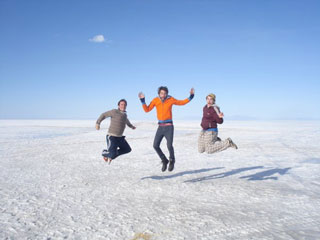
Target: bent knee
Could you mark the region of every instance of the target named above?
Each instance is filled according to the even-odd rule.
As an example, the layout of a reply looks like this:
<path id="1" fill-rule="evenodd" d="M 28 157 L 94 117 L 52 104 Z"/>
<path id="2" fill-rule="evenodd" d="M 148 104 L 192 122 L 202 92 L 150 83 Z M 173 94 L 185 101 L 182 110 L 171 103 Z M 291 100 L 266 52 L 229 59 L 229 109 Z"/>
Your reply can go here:
<path id="1" fill-rule="evenodd" d="M 205 151 L 204 147 L 203 149 L 198 149 L 199 154 L 200 153 L 204 153 Z"/>

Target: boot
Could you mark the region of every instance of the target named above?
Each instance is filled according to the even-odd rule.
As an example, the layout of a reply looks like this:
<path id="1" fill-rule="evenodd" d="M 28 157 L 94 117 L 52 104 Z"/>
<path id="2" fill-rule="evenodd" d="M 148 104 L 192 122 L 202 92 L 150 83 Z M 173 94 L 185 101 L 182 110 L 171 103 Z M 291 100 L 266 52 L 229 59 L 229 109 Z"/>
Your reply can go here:
<path id="1" fill-rule="evenodd" d="M 175 160 L 170 159 L 170 161 L 168 171 L 172 171 L 174 168 Z"/>
<path id="2" fill-rule="evenodd" d="M 237 149 L 238 149 L 237 145 L 233 142 L 231 138 L 226 139 L 229 141 L 230 147 Z"/>
<path id="3" fill-rule="evenodd" d="M 162 172 L 166 171 L 168 162 L 170 162 L 166 159 L 164 160 L 162 160 Z"/>

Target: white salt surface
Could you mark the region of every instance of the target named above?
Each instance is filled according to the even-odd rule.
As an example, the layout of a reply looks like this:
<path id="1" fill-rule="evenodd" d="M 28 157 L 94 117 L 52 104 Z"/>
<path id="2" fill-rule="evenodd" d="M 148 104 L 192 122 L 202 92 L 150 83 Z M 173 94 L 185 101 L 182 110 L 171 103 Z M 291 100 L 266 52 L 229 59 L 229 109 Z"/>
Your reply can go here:
<path id="1" fill-rule="evenodd" d="M 125 129 L 126 138 L 132 148 L 132 152 L 115 160 L 109 165 L 102 160 L 101 153 L 105 145 L 105 137 L 108 121 L 103 122 L 100 132 L 94 129 L 95 121 L 0 120 L 0 239 L 133 239 L 137 240 L 190 239 L 320 239 L 320 123 L 315 121 L 305 122 L 264 122 L 250 121 L 246 122 L 226 121 L 220 128 L 219 134 L 221 138 L 231 137 L 238 146 L 239 150 L 229 149 L 223 152 L 210 155 L 197 153 L 197 139 L 200 128 L 198 122 L 175 122 L 175 132 L 174 145 L 176 156 L 176 166 L 173 172 L 162 173 L 160 162 L 152 146 L 157 125 L 153 122 L 131 121 L 137 126 L 137 130 Z M 167 154 L 165 141 L 161 145 Z"/>

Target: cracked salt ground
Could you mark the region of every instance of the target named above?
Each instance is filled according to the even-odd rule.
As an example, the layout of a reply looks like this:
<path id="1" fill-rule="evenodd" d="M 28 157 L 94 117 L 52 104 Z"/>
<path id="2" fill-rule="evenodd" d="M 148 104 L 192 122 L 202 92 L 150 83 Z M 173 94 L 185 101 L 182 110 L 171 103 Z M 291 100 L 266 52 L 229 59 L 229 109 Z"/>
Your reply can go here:
<path id="1" fill-rule="evenodd" d="M 113 239 L 144 240 L 179 239 L 320 239 L 320 149 L 318 145 L 320 138 L 320 123 L 315 121 L 311 122 L 227 122 L 221 126 L 219 135 L 222 139 L 230 137 L 238 144 L 239 150 L 230 149 L 213 155 L 197 153 L 198 122 L 189 122 L 175 121 L 176 133 L 174 143 L 177 161 L 174 171 L 162 173 L 160 162 L 152 147 L 156 124 L 148 122 L 133 122 L 137 126 L 136 130 L 127 129 L 125 133 L 133 151 L 113 161 L 111 165 L 106 164 L 100 155 L 105 145 L 105 132 L 108 124 L 102 125 L 101 131 L 94 131 L 94 121 L 9 121 L 0 120 L 0 239 Z M 166 149 L 164 140 L 161 148 Z"/>

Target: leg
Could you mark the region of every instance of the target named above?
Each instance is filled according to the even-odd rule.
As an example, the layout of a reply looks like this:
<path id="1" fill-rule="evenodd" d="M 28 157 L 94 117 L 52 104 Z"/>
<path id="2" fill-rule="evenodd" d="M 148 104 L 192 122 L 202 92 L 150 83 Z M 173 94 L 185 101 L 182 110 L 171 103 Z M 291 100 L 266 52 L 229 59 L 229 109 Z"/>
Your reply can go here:
<path id="1" fill-rule="evenodd" d="M 107 149 L 103 151 L 102 155 L 105 159 L 110 159 L 110 160 L 114 159 L 117 153 L 118 143 L 117 138 L 112 136 L 107 135 L 106 139 L 107 143 Z"/>
<path id="2" fill-rule="evenodd" d="M 166 126 L 165 128 L 164 135 L 167 141 L 167 147 L 169 152 L 169 156 L 170 162 L 172 161 L 174 162 L 175 160 L 173 144 L 174 128 L 173 124 L 172 126 Z"/>
<path id="3" fill-rule="evenodd" d="M 171 171 L 174 169 L 175 159 L 174 153 L 173 142 L 174 129 L 173 125 L 171 126 L 166 126 L 165 128 L 164 135 L 167 141 L 167 146 L 169 153 L 169 162 L 170 162 L 168 170 Z"/>
<path id="4" fill-rule="evenodd" d="M 203 130 L 202 130 L 199 135 L 198 140 L 198 152 L 201 153 L 205 152 L 205 145 L 204 134 L 205 134 Z"/>
<path id="5" fill-rule="evenodd" d="M 209 154 L 222 151 L 230 147 L 230 143 L 229 140 L 217 141 L 217 132 L 207 131 L 206 130 L 204 137 L 205 143 L 205 147 L 208 154 L 209 152 Z"/>
<path id="6" fill-rule="evenodd" d="M 162 151 L 160 147 L 160 144 L 164 136 L 162 132 L 162 127 L 159 126 L 155 136 L 153 146 L 158 155 L 163 162 L 166 161 L 168 161 L 166 157 Z"/>
<path id="7" fill-rule="evenodd" d="M 156 134 L 154 140 L 153 146 L 155 150 L 160 158 L 162 162 L 162 172 L 166 171 L 167 167 L 168 161 L 166 157 L 162 151 L 160 147 L 160 144 L 164 136 L 163 133 L 163 127 L 161 127 L 159 126 Z"/>
<path id="8" fill-rule="evenodd" d="M 107 148 L 103 150 L 102 155 L 102 156 L 107 157 L 107 156 L 109 153 L 109 149 L 111 144 L 110 137 L 109 135 L 106 135 L 106 138 Z"/>
<path id="9" fill-rule="evenodd" d="M 125 136 L 124 136 L 120 138 L 119 138 L 118 142 L 118 146 L 119 148 L 116 153 L 116 157 L 115 155 L 114 159 L 119 156 L 123 154 L 127 154 L 127 153 L 131 152 L 131 148 L 127 141 L 125 140 Z"/>

